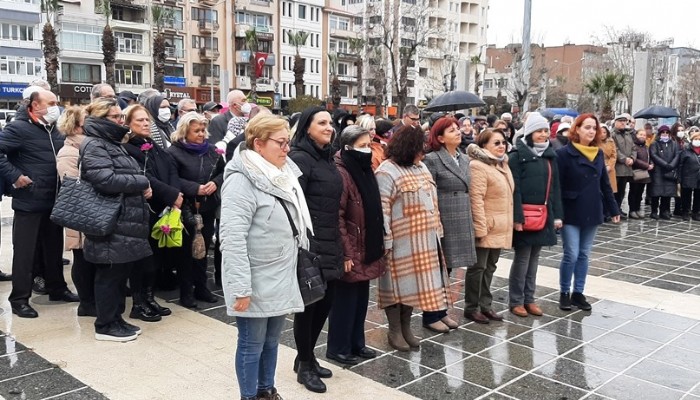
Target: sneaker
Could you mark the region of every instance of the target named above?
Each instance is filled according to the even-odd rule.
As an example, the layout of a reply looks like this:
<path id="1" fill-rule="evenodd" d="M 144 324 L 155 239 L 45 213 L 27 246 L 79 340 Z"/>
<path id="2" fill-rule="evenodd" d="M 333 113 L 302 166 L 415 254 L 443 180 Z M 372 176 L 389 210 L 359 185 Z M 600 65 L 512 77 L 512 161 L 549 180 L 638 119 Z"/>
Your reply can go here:
<path id="1" fill-rule="evenodd" d="M 562 293 L 560 294 L 559 307 L 560 309 L 565 311 L 569 311 L 572 309 L 572 305 L 571 298 L 569 293 Z"/>
<path id="2" fill-rule="evenodd" d="M 578 293 L 574 292 L 575 293 L 572 293 L 570 305 L 575 306 L 581 310 L 588 311 L 592 310 L 592 306 L 587 302 L 585 297 L 582 293 Z"/>
<path id="3" fill-rule="evenodd" d="M 127 329 L 119 323 L 112 323 L 106 328 L 96 329 L 95 335 L 95 339 L 99 341 L 103 341 L 124 342 L 132 341 L 136 339 L 138 335 L 133 331 Z"/>
<path id="4" fill-rule="evenodd" d="M 126 329 L 133 332 L 137 335 L 140 335 L 142 332 L 141 328 L 132 324 L 129 323 L 122 319 L 120 319 L 119 324 Z"/>

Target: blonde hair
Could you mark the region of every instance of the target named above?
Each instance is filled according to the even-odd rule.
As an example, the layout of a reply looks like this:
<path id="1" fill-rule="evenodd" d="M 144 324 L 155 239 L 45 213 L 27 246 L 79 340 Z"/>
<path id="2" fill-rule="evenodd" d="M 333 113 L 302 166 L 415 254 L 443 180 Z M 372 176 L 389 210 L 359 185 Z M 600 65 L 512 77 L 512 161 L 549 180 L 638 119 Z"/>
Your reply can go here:
<path id="1" fill-rule="evenodd" d="M 97 98 L 86 107 L 86 111 L 91 117 L 102 118 L 106 118 L 109 113 L 111 108 L 119 105 L 116 99 L 106 98 Z"/>
<path id="2" fill-rule="evenodd" d="M 268 140 L 271 134 L 282 129 L 290 130 L 288 122 L 284 118 L 271 114 L 259 114 L 251 119 L 248 123 L 245 129 L 245 140 L 247 149 L 254 150 L 254 140 L 257 139 L 264 141 Z"/>
<path id="3" fill-rule="evenodd" d="M 59 118 L 57 124 L 58 130 L 66 136 L 72 136 L 77 134 L 76 130 L 80 125 L 81 120 L 85 117 L 87 113 L 84 108 L 80 106 L 75 105 L 66 108 L 64 112 Z"/>
<path id="4" fill-rule="evenodd" d="M 192 124 L 197 123 L 203 124 L 205 127 L 206 138 L 208 138 L 209 134 L 206 128 L 208 126 L 209 120 L 204 116 L 197 113 L 193 111 L 194 112 L 189 112 L 181 116 L 175 130 L 171 135 L 171 142 L 180 142 L 186 139 L 188 131 Z"/>
<path id="5" fill-rule="evenodd" d="M 376 123 L 372 115 L 367 114 L 363 114 L 358 117 L 356 121 L 356 125 L 358 125 L 363 128 L 368 130 L 372 128 L 372 127 L 376 128 Z"/>

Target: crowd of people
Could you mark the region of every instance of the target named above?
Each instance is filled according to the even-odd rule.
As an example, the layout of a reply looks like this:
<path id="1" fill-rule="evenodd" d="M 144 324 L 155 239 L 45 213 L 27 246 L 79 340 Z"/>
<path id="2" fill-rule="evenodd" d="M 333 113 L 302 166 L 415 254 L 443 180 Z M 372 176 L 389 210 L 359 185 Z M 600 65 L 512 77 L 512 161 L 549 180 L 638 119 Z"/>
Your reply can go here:
<path id="1" fill-rule="evenodd" d="M 562 242 L 563 252 L 560 268 L 560 309 L 592 310 L 584 294 L 590 252 L 598 227 L 606 221 L 645 218 L 640 206 L 645 194 L 651 205 L 651 218 L 671 219 L 671 198 L 678 216 L 700 220 L 700 129 L 689 129 L 688 142 L 681 124 L 636 130 L 629 114 L 618 114 L 610 128 L 591 113 L 549 121 L 538 113 L 526 113 L 518 130 L 511 115 L 471 117 L 456 113 L 431 115 L 422 127 L 420 109 L 409 104 L 398 121 L 311 107 L 286 119 L 249 103 L 241 90 L 228 93 L 226 113 L 214 102 L 201 108 L 187 98 L 174 108 L 158 91 L 148 90 L 138 96 L 115 92 L 108 84 L 94 86 L 90 105 L 60 108 L 55 95 L 43 85 L 32 86 L 16 116 L 0 134 L 0 176 L 3 193 L 11 195 L 14 209 L 12 274 L 0 277 L 13 282 L 9 300 L 14 314 L 25 319 L 39 317 L 29 301 L 36 278 L 43 279 L 50 301 L 78 302 L 77 316 L 94 318 L 96 340 L 129 341 L 137 338 L 142 329 L 124 320 L 128 287 L 133 300 L 129 318 L 155 323 L 173 312 L 154 299 L 155 288 L 179 288 L 179 305 L 190 308 L 218 301 L 207 282 L 207 251 L 214 252 L 214 284 L 222 287 L 228 314 L 237 318 L 238 338 L 235 366 L 242 399 L 282 399 L 274 386 L 278 345 L 286 315 L 293 314 L 297 356 L 292 367 L 299 383 L 312 392 L 324 393 L 332 371 L 319 364 L 314 351 L 324 325 L 328 322 L 327 358 L 349 366 L 378 355 L 365 342 L 364 329 L 372 279 L 378 282 L 378 307 L 386 312 L 389 346 L 401 352 L 421 348 L 421 338 L 410 327 L 414 310 L 421 310 L 423 328 L 442 334 L 460 326 L 447 312 L 453 306 L 449 279 L 454 269 L 466 268 L 464 318 L 484 325 L 504 319 L 494 308 L 491 284 L 502 250 L 515 249 L 509 276 L 509 311 L 520 318 L 543 315 L 534 295 L 541 248 Z M 49 218 L 63 179 L 81 178 L 103 195 L 121 197 L 115 229 L 105 237 L 64 229 Z M 320 300 L 304 303 L 296 273 L 299 248 L 313 252 L 326 289 Z M 184 226 L 181 245 L 163 248 L 150 233 L 161 216 L 178 209 Z M 62 250 L 73 251 L 72 279 L 77 295 L 69 289 L 63 276 Z M 620 212 L 629 183 L 628 214 Z"/>

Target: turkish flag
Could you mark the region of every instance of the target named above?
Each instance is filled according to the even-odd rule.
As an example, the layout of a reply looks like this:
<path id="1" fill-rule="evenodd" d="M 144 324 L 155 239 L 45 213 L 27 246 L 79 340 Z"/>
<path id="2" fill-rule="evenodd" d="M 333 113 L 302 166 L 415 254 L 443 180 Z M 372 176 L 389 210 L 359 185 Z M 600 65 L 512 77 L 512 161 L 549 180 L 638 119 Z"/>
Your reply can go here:
<path id="1" fill-rule="evenodd" d="M 256 68 L 256 76 L 259 77 L 263 76 L 263 72 L 264 68 L 268 55 L 268 53 L 260 52 L 256 52 L 255 54 Z"/>

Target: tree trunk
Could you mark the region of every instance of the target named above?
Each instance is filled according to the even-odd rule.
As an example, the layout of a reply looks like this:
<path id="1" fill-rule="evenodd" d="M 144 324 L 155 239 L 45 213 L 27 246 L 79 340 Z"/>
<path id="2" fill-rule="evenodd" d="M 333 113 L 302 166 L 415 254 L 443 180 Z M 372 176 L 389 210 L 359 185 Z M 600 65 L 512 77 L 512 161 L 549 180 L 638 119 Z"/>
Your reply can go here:
<path id="1" fill-rule="evenodd" d="M 300 96 L 305 94 L 304 87 L 305 60 L 299 55 L 295 55 L 294 67 L 293 69 L 295 78 L 294 83 L 296 94 L 296 96 Z"/>
<path id="2" fill-rule="evenodd" d="M 57 35 L 55 30 L 50 22 L 46 22 L 42 30 L 43 52 L 45 63 L 45 67 L 47 74 L 47 80 L 53 93 L 59 93 L 58 79 L 57 78 L 59 67 L 59 63 L 58 56 L 60 51 L 57 40 Z"/>
<path id="3" fill-rule="evenodd" d="M 116 54 L 115 38 L 110 26 L 106 25 L 103 30 L 102 40 L 103 62 L 105 66 L 106 74 L 105 81 L 115 90 L 115 52 Z"/>
<path id="4" fill-rule="evenodd" d="M 362 81 L 363 73 L 363 60 L 359 55 L 356 62 L 357 76 L 357 105 L 361 107 L 363 103 L 362 98 L 362 90 L 364 86 Z"/>
<path id="5" fill-rule="evenodd" d="M 257 62 L 255 52 L 251 50 L 250 63 L 250 71 L 249 75 L 251 82 L 251 90 L 250 94 L 251 98 L 255 101 L 257 100 L 257 79 L 259 78 L 256 72 L 257 68 Z"/>
<path id="6" fill-rule="evenodd" d="M 154 79 L 153 88 L 154 88 L 161 92 L 165 89 L 164 85 L 165 67 L 165 39 L 162 33 L 158 33 L 154 38 L 153 43 L 153 67 Z"/>
<path id="7" fill-rule="evenodd" d="M 332 101 L 333 106 L 334 110 L 339 109 L 340 107 L 341 98 L 340 87 L 340 82 L 336 73 L 333 77 L 331 85 Z"/>

